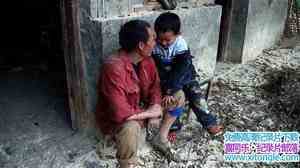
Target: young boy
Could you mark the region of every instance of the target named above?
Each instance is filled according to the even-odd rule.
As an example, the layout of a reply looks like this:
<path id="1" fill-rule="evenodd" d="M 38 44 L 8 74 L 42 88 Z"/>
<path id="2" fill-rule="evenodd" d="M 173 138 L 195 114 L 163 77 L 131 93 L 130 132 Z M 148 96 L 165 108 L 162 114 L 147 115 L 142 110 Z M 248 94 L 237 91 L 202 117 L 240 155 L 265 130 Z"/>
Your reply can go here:
<path id="1" fill-rule="evenodd" d="M 162 14 L 156 19 L 154 27 L 157 35 L 157 43 L 152 54 L 159 72 L 163 97 L 162 104 L 165 108 L 167 112 L 165 113 L 160 127 L 159 134 L 153 139 L 152 144 L 154 147 L 163 152 L 168 151 L 168 139 L 167 139 L 170 128 L 175 121 L 182 113 L 184 109 L 183 108 L 186 99 L 190 102 L 190 106 L 197 117 L 197 119 L 211 135 L 216 135 L 222 133 L 223 127 L 217 124 L 216 119 L 208 110 L 206 101 L 202 97 L 199 82 L 195 79 L 198 76 L 192 63 L 192 57 L 186 42 L 180 34 L 180 27 L 181 25 L 179 16 L 173 13 L 167 12 Z"/>

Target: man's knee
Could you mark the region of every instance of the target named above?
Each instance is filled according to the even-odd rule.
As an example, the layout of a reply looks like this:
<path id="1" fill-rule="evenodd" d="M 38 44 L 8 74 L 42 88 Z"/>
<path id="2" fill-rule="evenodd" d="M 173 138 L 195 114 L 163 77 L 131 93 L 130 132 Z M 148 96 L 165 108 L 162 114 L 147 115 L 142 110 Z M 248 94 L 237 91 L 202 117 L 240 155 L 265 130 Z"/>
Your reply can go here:
<path id="1" fill-rule="evenodd" d="M 116 135 L 117 136 L 120 138 L 130 137 L 134 136 L 138 136 L 141 130 L 141 128 L 140 124 L 136 121 L 129 121 L 127 122 L 126 122 L 117 130 Z"/>
<path id="2" fill-rule="evenodd" d="M 138 122 L 134 121 L 129 121 L 125 123 L 116 131 L 115 137 L 117 146 L 117 153 L 116 155 L 118 160 L 121 165 L 124 164 L 134 164 L 136 160 L 137 155 L 139 136 L 140 138 L 141 127 Z"/>

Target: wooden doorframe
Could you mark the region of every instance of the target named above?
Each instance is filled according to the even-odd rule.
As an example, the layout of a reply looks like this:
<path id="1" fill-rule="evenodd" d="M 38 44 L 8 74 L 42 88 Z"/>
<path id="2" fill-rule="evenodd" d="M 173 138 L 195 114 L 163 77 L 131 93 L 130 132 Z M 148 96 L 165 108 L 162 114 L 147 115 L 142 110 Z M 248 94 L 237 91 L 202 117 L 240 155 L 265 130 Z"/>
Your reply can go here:
<path id="1" fill-rule="evenodd" d="M 66 68 L 66 72 L 68 91 L 68 95 L 72 124 L 72 128 L 76 130 L 83 130 L 88 127 L 88 116 L 86 90 L 87 90 L 84 78 L 85 74 L 84 61 L 83 53 L 80 38 L 80 19 L 79 21 L 80 0 L 61 0 L 61 13 L 63 34 L 62 34 L 64 54 Z"/>
<path id="2" fill-rule="evenodd" d="M 226 61 L 225 54 L 228 43 L 228 39 L 229 33 L 231 27 L 232 17 L 232 0 L 225 0 L 227 1 L 221 0 L 216 0 L 216 2 L 218 5 L 222 5 L 222 10 L 220 27 L 219 38 L 218 50 L 217 61 L 222 62 Z"/>

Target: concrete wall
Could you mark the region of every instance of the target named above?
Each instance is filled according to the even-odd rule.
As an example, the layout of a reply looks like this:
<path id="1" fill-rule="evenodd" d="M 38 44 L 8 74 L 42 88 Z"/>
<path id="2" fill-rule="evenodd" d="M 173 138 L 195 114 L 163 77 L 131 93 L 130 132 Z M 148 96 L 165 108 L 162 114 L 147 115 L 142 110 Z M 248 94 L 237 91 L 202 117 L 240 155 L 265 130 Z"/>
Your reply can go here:
<path id="1" fill-rule="evenodd" d="M 118 39 L 118 33 L 121 25 L 131 19 L 143 19 L 153 23 L 155 19 L 161 12 L 146 12 L 142 14 L 123 17 L 101 18 L 91 18 L 92 1 L 84 0 L 80 0 L 80 32 L 84 58 L 85 56 L 86 69 L 87 95 L 89 104 L 88 105 L 88 109 L 91 114 L 91 120 L 92 120 L 96 105 L 97 95 L 96 85 L 102 60 L 114 52 L 119 48 Z M 204 7 L 188 9 L 181 9 L 174 11 L 181 17 L 183 24 L 182 28 L 183 34 L 190 47 L 195 58 L 194 62 L 197 68 L 207 75 L 212 75 L 215 67 L 216 61 L 218 42 L 221 13 L 221 6 L 211 6 L 209 7 Z"/>
<path id="2" fill-rule="evenodd" d="M 143 4 L 144 0 L 90 0 L 91 2 L 91 16 L 94 17 L 100 17 L 109 18 L 121 16 L 126 16 L 133 12 L 133 9 L 135 5 L 139 4 Z"/>
<path id="3" fill-rule="evenodd" d="M 223 33 L 227 33 L 226 39 L 222 40 L 221 48 L 223 49 L 221 54 L 221 60 L 228 62 L 244 63 L 257 57 L 261 53 L 263 49 L 269 48 L 279 41 L 283 33 L 286 17 L 287 15 L 288 1 L 286 0 L 229 0 L 231 4 L 230 9 L 227 20 L 228 28 L 227 32 L 221 32 Z"/>
<path id="4" fill-rule="evenodd" d="M 287 16 L 288 0 L 249 0 L 248 16 L 244 44 L 242 56 L 242 61 L 243 63 L 249 60 L 252 60 L 262 52 L 262 50 L 270 47 L 280 40 L 284 30 L 285 22 Z"/>
<path id="5" fill-rule="evenodd" d="M 192 53 L 195 57 L 194 63 L 197 68 L 202 70 L 206 74 L 212 75 L 216 62 L 217 48 L 219 31 L 221 12 L 221 6 L 215 6 L 213 7 L 206 7 L 187 9 L 182 9 L 174 11 L 176 13 L 181 17 L 182 21 L 182 29 L 183 35 L 189 45 L 191 49 Z M 98 20 L 102 26 L 102 34 L 103 42 L 102 42 L 104 50 L 102 52 L 102 56 L 106 56 L 112 54 L 115 50 L 119 48 L 118 41 L 118 33 L 120 26 L 130 19 L 135 19 L 137 18 L 146 20 L 153 24 L 154 20 L 161 12 L 149 12 L 141 16 L 134 16 L 123 18 L 116 19 Z"/>

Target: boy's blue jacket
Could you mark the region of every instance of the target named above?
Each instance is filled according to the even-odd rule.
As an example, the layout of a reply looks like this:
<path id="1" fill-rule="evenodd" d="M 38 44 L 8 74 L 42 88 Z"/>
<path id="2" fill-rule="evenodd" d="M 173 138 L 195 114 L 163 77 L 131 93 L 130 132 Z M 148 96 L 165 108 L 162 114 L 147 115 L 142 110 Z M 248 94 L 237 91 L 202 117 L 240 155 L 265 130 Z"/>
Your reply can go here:
<path id="1" fill-rule="evenodd" d="M 187 84 L 196 77 L 197 74 L 193 65 L 192 60 L 193 56 L 191 55 L 189 49 L 185 52 L 177 55 L 176 54 L 170 65 L 163 63 L 161 59 L 156 55 L 154 54 L 152 55 L 154 59 L 159 72 L 160 77 L 161 81 L 161 85 L 163 93 L 164 94 L 172 95 L 173 94 L 184 87 Z M 172 68 L 167 68 L 170 67 Z"/>

